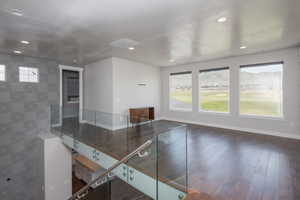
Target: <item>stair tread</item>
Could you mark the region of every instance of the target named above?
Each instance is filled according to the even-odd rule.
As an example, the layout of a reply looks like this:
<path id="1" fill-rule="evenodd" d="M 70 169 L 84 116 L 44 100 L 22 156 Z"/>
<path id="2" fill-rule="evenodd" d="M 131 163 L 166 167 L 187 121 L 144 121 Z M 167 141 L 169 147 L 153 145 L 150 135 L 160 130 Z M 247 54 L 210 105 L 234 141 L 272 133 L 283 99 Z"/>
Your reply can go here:
<path id="1" fill-rule="evenodd" d="M 81 155 L 77 155 L 75 158 L 76 162 L 77 161 L 86 167 L 90 170 L 94 172 L 96 172 L 102 168 L 101 166 L 94 162 L 84 156 Z"/>

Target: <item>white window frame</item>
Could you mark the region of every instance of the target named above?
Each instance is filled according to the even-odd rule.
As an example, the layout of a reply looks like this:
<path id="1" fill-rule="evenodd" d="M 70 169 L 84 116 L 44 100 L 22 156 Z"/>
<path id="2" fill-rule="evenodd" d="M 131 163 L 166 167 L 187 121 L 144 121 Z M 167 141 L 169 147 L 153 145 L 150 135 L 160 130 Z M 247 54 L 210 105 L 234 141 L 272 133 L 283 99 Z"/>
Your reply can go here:
<path id="1" fill-rule="evenodd" d="M 181 71 L 183 72 L 178 72 L 170 73 L 169 76 L 169 89 L 168 87 L 169 92 L 168 96 L 169 100 L 168 102 L 169 106 L 167 107 L 169 107 L 169 111 L 187 112 L 193 112 L 193 89 L 194 91 L 193 84 L 193 72 L 191 71 Z M 180 75 L 183 74 L 189 74 L 191 75 L 192 87 L 191 85 L 192 91 L 192 100 L 191 107 L 190 109 L 176 108 L 172 108 L 171 105 L 171 92 L 170 87 L 171 89 L 171 83 L 170 79 L 173 74 L 173 76 L 176 75 Z"/>
<path id="2" fill-rule="evenodd" d="M 197 92 L 198 97 L 198 101 L 197 105 L 198 109 L 198 112 L 203 113 L 219 114 L 222 115 L 231 115 L 231 106 L 230 108 L 231 102 L 231 92 L 230 75 L 230 67 L 222 67 L 220 68 L 216 68 L 202 69 L 198 70 L 198 94 Z M 223 112 L 207 110 L 202 109 L 200 105 L 199 104 L 201 103 L 200 86 L 200 81 L 199 76 L 201 72 L 208 71 L 221 71 L 223 70 L 228 70 L 228 104 L 228 112 Z"/>
<path id="3" fill-rule="evenodd" d="M 252 64 L 239 65 L 238 82 L 238 113 L 239 117 L 244 118 L 260 119 L 277 120 L 281 120 L 279 121 L 285 120 L 284 109 L 284 103 L 283 92 L 284 86 L 283 88 L 284 70 L 284 61 L 274 61 L 276 62 L 271 62 Z M 272 65 L 276 65 L 277 64 L 281 64 L 282 66 L 282 74 L 281 83 L 282 87 L 281 96 L 281 108 L 282 108 L 281 112 L 281 116 L 274 116 L 264 115 L 246 114 L 242 114 L 241 111 L 240 96 L 241 98 L 241 68 L 244 67 L 255 67 Z"/>
<path id="4" fill-rule="evenodd" d="M 3 66 L 4 72 L 4 79 L 2 79 L 4 80 L 0 79 L 0 82 L 5 82 L 6 80 L 6 65 L 2 64 L 0 64 L 0 66 Z"/>
<path id="5" fill-rule="evenodd" d="M 39 69 L 36 67 L 19 66 L 18 70 L 19 68 L 19 82 L 24 83 L 39 83 Z M 31 70 L 33 69 L 37 71 L 37 76 L 36 74 L 37 79 L 36 81 L 32 81 L 28 79 L 29 80 L 21 80 L 21 69 L 24 68 L 31 69 Z"/>

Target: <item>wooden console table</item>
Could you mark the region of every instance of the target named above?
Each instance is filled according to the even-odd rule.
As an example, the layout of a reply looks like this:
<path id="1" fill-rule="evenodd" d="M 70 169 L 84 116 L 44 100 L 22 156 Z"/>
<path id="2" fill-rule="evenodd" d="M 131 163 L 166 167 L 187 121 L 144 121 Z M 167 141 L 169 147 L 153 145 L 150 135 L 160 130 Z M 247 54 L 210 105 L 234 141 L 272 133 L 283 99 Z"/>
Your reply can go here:
<path id="1" fill-rule="evenodd" d="M 131 108 L 129 109 L 130 119 L 130 123 L 135 124 L 148 121 L 151 121 L 155 119 L 154 107 L 145 107 L 141 108 Z"/>

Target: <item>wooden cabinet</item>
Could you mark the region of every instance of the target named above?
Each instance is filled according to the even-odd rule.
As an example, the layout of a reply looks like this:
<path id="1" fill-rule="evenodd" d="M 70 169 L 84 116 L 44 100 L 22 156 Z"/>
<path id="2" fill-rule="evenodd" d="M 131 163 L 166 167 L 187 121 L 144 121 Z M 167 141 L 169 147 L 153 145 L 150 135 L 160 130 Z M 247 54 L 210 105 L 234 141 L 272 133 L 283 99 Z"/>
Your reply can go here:
<path id="1" fill-rule="evenodd" d="M 150 121 L 155 119 L 154 107 L 145 107 L 143 108 L 131 108 L 129 109 L 130 119 L 130 123 L 136 124 L 134 123 L 139 123 L 147 121 Z"/>

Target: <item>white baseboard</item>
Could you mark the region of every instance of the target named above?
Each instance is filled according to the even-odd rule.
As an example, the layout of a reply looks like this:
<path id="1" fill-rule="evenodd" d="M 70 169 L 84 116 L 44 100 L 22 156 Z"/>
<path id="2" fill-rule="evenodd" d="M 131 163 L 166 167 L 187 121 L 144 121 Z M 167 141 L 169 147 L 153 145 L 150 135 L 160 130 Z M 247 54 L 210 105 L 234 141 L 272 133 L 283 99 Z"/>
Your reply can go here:
<path id="1" fill-rule="evenodd" d="M 62 125 L 59 123 L 57 124 L 50 125 L 52 128 L 59 127 Z"/>
<path id="2" fill-rule="evenodd" d="M 108 125 L 97 122 L 98 123 L 88 121 L 86 120 L 82 120 L 81 123 L 85 123 L 90 125 L 94 125 L 94 126 L 102 128 L 113 131 L 125 128 L 127 128 L 127 125 L 115 126 Z"/>
<path id="3" fill-rule="evenodd" d="M 149 124 L 149 123 L 161 120 L 160 116 L 159 118 L 155 119 L 151 121 L 151 120 L 143 122 L 138 123 L 138 125 L 142 125 Z M 131 122 L 130 125 L 132 125 Z"/>
<path id="4" fill-rule="evenodd" d="M 102 128 L 109 130 L 114 131 L 121 129 L 127 128 L 127 124 L 114 126 L 108 125 L 103 124 L 98 122 L 96 124 L 93 122 L 88 121 L 86 120 L 82 120 L 81 123 L 84 123 L 96 126 Z M 141 125 L 147 124 L 152 122 L 150 121 L 145 121 L 147 122 L 142 122 L 138 124 Z M 162 119 L 160 117 L 154 120 L 151 121 L 158 121 Z M 131 123 L 130 125 L 132 125 Z"/>
<path id="5" fill-rule="evenodd" d="M 193 121 L 179 119 L 166 117 L 162 117 L 161 119 L 166 120 L 180 122 L 184 123 L 193 124 L 204 126 L 220 128 L 232 130 L 242 131 L 245 132 L 257 134 L 274 136 L 286 138 L 295 139 L 300 140 L 300 134 L 299 136 L 292 134 L 287 134 L 279 132 L 268 131 L 255 129 L 248 128 L 244 128 L 231 126 L 227 126 L 214 124 L 204 123 Z"/>
<path id="6" fill-rule="evenodd" d="M 63 119 L 74 118 L 80 117 L 77 115 L 67 115 L 63 117 Z"/>

